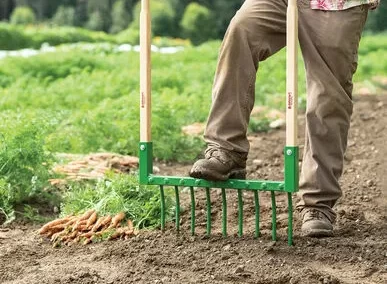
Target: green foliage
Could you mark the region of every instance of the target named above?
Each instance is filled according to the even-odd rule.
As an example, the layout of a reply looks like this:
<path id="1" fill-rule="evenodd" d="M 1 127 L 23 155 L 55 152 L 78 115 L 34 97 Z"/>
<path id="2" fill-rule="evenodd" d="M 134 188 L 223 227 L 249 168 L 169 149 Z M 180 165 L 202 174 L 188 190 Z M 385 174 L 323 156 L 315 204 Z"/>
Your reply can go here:
<path id="1" fill-rule="evenodd" d="M 386 31 L 387 29 L 387 20 L 386 22 L 387 14 L 387 1 L 383 0 L 384 1 L 380 1 L 379 6 L 376 10 L 373 10 L 369 12 L 367 21 L 365 29 L 368 31 L 377 32 Z"/>
<path id="2" fill-rule="evenodd" d="M 78 27 L 84 26 L 88 19 L 87 7 L 87 3 L 88 1 L 81 0 L 77 0 L 77 3 L 75 7 L 75 26 L 80 26 Z"/>
<path id="3" fill-rule="evenodd" d="M 0 50 L 13 50 L 25 48 L 40 48 L 43 43 L 47 43 L 54 46 L 65 43 L 88 42 L 108 42 L 115 43 L 118 39 L 102 32 L 94 32 L 79 28 L 71 27 L 62 27 L 52 28 L 36 26 L 31 26 L 24 28 L 3 23 L 0 23 Z"/>
<path id="4" fill-rule="evenodd" d="M 33 39 L 25 34 L 23 30 L 19 27 L 9 25 L 4 23 L 0 23 L 0 49 L 3 50 L 10 50 L 23 48 L 34 45 L 33 40 Z"/>
<path id="5" fill-rule="evenodd" d="M 73 7 L 63 6 L 59 6 L 57 10 L 57 11 L 52 19 L 52 21 L 55 25 L 62 26 L 74 26 L 75 22 L 75 10 Z"/>
<path id="6" fill-rule="evenodd" d="M 123 211 L 128 218 L 132 220 L 137 228 L 155 227 L 159 226 L 161 217 L 160 204 L 160 192 L 156 186 L 139 186 L 137 176 L 127 175 L 112 175 L 104 179 L 99 181 L 95 184 L 73 184 L 69 190 L 65 193 L 61 209 L 61 216 L 81 213 L 89 209 L 95 209 L 100 215 L 113 215 Z M 173 202 L 171 192 L 166 190 L 166 208 L 167 218 L 170 219 L 173 212 Z"/>
<path id="7" fill-rule="evenodd" d="M 216 26 L 215 30 L 216 32 L 217 38 L 223 38 L 223 37 L 230 22 L 232 18 L 235 14 L 238 9 L 240 8 L 244 1 L 245 0 L 230 0 L 226 1 L 222 0 L 213 0 L 213 5 L 211 10 L 215 15 L 214 17 L 216 22 Z"/>
<path id="8" fill-rule="evenodd" d="M 40 47 L 42 43 L 48 43 L 51 45 L 58 45 L 64 43 L 89 42 L 115 42 L 114 38 L 102 32 L 92 32 L 84 29 L 72 27 L 62 27 L 53 29 L 44 27 L 40 28 L 34 28 L 32 27 L 25 30 L 26 35 L 30 36 L 33 41 L 34 47 Z"/>
<path id="9" fill-rule="evenodd" d="M 112 27 L 110 28 L 110 32 L 113 33 L 117 33 L 122 31 L 126 29 L 128 26 L 130 22 L 131 18 L 130 14 L 126 9 L 125 1 L 121 0 L 118 0 L 113 6 L 111 18 L 112 18 Z"/>
<path id="10" fill-rule="evenodd" d="M 81 46 L 59 52 L 41 55 L 29 58 L 6 58 L 0 67 L 0 111 L 12 110 L 13 113 L 35 113 L 41 110 L 55 118 L 55 126 L 45 136 L 47 149 L 54 152 L 86 153 L 100 151 L 110 151 L 124 154 L 137 155 L 139 135 L 139 103 L 138 99 L 139 87 L 139 57 L 137 52 L 116 53 L 114 46 L 89 45 L 86 52 Z M 174 54 L 165 54 L 153 53 L 152 62 L 152 94 L 153 98 L 152 125 L 155 153 L 155 157 L 162 160 L 192 161 L 203 149 L 202 139 L 188 137 L 182 134 L 181 128 L 195 122 L 205 122 L 211 103 L 211 91 L 220 42 L 216 41 L 206 43 L 198 47 L 186 47 L 184 51 Z M 286 84 L 285 61 L 285 49 L 260 65 L 256 85 L 256 104 L 276 109 L 285 109 L 284 97 Z M 387 37 L 365 37 L 361 44 L 359 69 L 355 78 L 356 82 L 369 80 L 374 76 L 387 73 L 386 60 L 380 60 L 385 52 Z M 300 104 L 303 108 L 305 101 L 305 80 L 303 72 L 303 63 L 300 57 L 299 69 Z M 254 130 L 265 128 L 265 123 L 260 120 L 252 122 L 250 127 Z"/>
<path id="11" fill-rule="evenodd" d="M 26 25 L 35 23 L 36 19 L 34 11 L 29 7 L 25 6 L 19 6 L 21 7 L 17 7 L 13 12 L 10 19 L 10 22 L 15 25 Z"/>
<path id="12" fill-rule="evenodd" d="M 90 0 L 87 2 L 88 8 L 87 6 L 89 17 L 89 19 L 86 25 L 86 27 L 92 30 L 103 31 L 108 31 L 110 27 L 111 23 L 110 12 L 110 0 Z"/>
<path id="13" fill-rule="evenodd" d="M 131 44 L 135 45 L 139 44 L 140 40 L 140 31 L 138 27 L 134 27 L 134 25 L 131 25 L 129 28 L 124 30 L 119 33 L 118 33 L 116 37 L 118 42 L 130 43 Z"/>
<path id="14" fill-rule="evenodd" d="M 0 179 L 0 224 L 2 224 L 6 222 L 12 222 L 15 218 L 15 213 L 14 206 L 16 202 L 11 186 L 5 179 L 1 178 Z"/>
<path id="15" fill-rule="evenodd" d="M 11 113 L 1 112 L 1 119 L 3 123 L 0 127 L 0 133 L 1 137 L 0 144 L 0 215 L 4 215 L 7 222 L 12 221 L 15 217 L 15 213 L 16 207 L 22 204 L 26 205 L 29 202 L 47 202 L 51 199 L 46 191 L 50 174 L 49 170 L 53 160 L 52 156 L 46 152 L 44 145 L 44 138 L 47 132 L 50 127 L 49 123 L 39 120 L 12 114 Z M 31 213 L 30 209 L 27 213 Z"/>
<path id="16" fill-rule="evenodd" d="M 354 80 L 355 82 L 359 82 L 372 81 L 374 76 L 387 76 L 387 62 L 384 58 L 387 51 L 387 35 L 379 35 L 377 36 L 369 36 L 363 37 L 360 44 L 358 64 L 357 72 L 355 73 Z"/>
<path id="17" fill-rule="evenodd" d="M 256 133 L 259 132 L 268 132 L 270 129 L 270 120 L 266 118 L 256 119 L 251 118 L 249 125 L 249 130 Z"/>
<path id="18" fill-rule="evenodd" d="M 90 15 L 89 20 L 86 25 L 87 28 L 92 30 L 99 31 L 101 31 L 105 29 L 106 23 L 104 18 L 102 12 L 98 11 L 95 11 Z"/>
<path id="19" fill-rule="evenodd" d="M 180 25 L 183 29 L 183 35 L 191 39 L 194 44 L 200 44 L 208 40 L 213 38 L 215 35 L 215 23 L 213 15 L 209 9 L 196 3 L 191 3 L 187 7 Z"/>
<path id="20" fill-rule="evenodd" d="M 7 89 L 0 91 L 2 98 L 0 110 L 17 108 L 21 111 L 35 111 L 39 109 L 57 114 L 59 128 L 48 135 L 47 142 L 50 150 L 57 152 L 85 153 L 104 150 L 128 154 L 137 155 L 139 122 L 138 117 L 138 103 L 139 81 L 138 73 L 139 63 L 138 53 L 118 54 L 95 53 L 74 50 L 61 55 L 57 53 L 47 54 L 29 58 L 9 58 L 4 60 L 0 70 L 8 79 L 4 83 Z M 177 55 L 168 55 L 154 54 L 154 96 L 159 102 L 153 113 L 153 124 L 154 138 L 159 141 L 155 147 L 155 154 L 159 159 L 176 160 L 193 160 L 201 151 L 202 143 L 196 143 L 194 139 L 184 136 L 181 132 L 181 127 L 195 122 L 205 120 L 210 102 L 211 84 L 215 62 L 213 62 L 213 68 L 208 68 L 208 60 L 216 61 L 216 53 L 208 53 L 214 48 L 210 45 L 197 49 L 190 49 Z M 195 76 L 189 70 L 194 67 L 197 71 Z M 167 130 L 171 135 L 166 135 Z M 180 69 L 181 73 L 175 71 Z"/>
<path id="21" fill-rule="evenodd" d="M 81 57 L 73 58 L 71 54 L 65 54 L 59 58 L 55 55 L 50 54 L 46 56 L 41 56 L 40 60 L 24 60 L 21 58 L 10 58 L 8 62 L 14 62 L 14 69 L 11 71 L 4 70 L 4 73 L 8 71 L 9 80 L 15 79 L 15 77 L 22 76 L 28 81 L 29 78 L 33 79 L 37 79 L 40 83 L 44 85 L 61 78 L 65 78 L 71 74 L 88 73 L 92 72 L 95 69 L 107 67 L 102 61 L 95 61 L 92 55 L 85 54 Z M 57 64 L 53 64 L 54 59 Z M 30 98 L 33 100 L 37 98 Z"/>
<path id="22" fill-rule="evenodd" d="M 150 4 L 152 27 L 152 32 L 154 36 L 174 36 L 176 28 L 174 20 L 175 12 L 172 6 L 168 0 L 150 0 Z M 139 29 L 140 19 L 141 2 L 138 2 L 134 10 L 134 19 L 129 28 L 135 29 Z"/>

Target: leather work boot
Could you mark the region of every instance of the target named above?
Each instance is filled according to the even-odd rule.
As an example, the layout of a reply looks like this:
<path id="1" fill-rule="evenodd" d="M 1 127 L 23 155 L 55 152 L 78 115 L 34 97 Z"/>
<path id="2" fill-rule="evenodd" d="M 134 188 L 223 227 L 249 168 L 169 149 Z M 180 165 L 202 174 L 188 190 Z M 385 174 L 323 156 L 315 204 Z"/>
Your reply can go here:
<path id="1" fill-rule="evenodd" d="M 219 149 L 214 148 L 210 148 L 205 151 L 205 158 L 199 160 L 195 162 L 189 174 L 191 177 L 209 180 L 212 181 L 225 181 L 230 178 L 241 179 L 246 179 L 246 163 L 247 157 L 241 154 L 234 152 L 229 152 Z"/>
<path id="2" fill-rule="evenodd" d="M 308 237 L 328 237 L 333 236 L 333 228 L 331 220 L 322 212 L 316 209 L 306 208 L 301 211 L 303 223 L 301 229 L 302 235 Z"/>

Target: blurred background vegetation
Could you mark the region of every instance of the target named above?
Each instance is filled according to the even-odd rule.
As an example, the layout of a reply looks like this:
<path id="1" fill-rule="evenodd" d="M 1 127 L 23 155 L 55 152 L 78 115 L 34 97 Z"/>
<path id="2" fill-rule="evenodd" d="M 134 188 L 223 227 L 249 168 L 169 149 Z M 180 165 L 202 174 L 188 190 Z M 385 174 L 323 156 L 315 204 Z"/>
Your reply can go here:
<path id="1" fill-rule="evenodd" d="M 16 25 L 23 25 L 36 24 L 48 26 L 66 26 L 79 27 L 114 34 L 122 33 L 120 38 L 135 44 L 138 39 L 138 23 L 140 0 L 134 0 L 7 0 L 1 0 L 0 5 L 0 20 Z M 199 44 L 208 40 L 222 38 L 230 20 L 244 0 L 151 0 L 151 4 L 153 23 L 153 35 L 162 37 L 189 38 L 195 44 Z M 387 30 L 387 1 L 381 1 L 380 7 L 369 14 L 366 31 L 373 33 Z"/>

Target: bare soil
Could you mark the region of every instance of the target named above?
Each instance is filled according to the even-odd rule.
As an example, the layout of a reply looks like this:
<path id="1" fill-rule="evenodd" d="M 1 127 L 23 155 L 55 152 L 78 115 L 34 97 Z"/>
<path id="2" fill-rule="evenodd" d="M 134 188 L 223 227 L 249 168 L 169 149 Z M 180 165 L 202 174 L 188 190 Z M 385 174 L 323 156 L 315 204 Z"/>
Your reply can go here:
<path id="1" fill-rule="evenodd" d="M 212 190 L 212 210 L 213 232 L 211 238 L 204 235 L 206 223 L 205 212 L 205 196 L 202 189 L 197 189 L 197 236 L 191 237 L 189 229 L 189 193 L 183 191 L 181 198 L 184 211 L 181 222 L 183 230 L 178 234 L 170 223 L 167 232 L 154 231 L 141 232 L 139 236 L 125 241 L 115 241 L 76 247 L 53 248 L 47 241 L 40 238 L 35 231 L 39 227 L 18 225 L 0 229 L 0 283 L 201 283 L 237 283 L 280 284 L 285 283 L 362 284 L 387 283 L 387 190 L 386 186 L 387 150 L 387 95 L 365 95 L 355 97 L 355 108 L 349 140 L 349 145 L 345 160 L 345 170 L 341 180 L 343 195 L 336 207 L 338 217 L 333 238 L 316 239 L 301 237 L 299 233 L 300 224 L 299 215 L 295 213 L 295 235 L 294 246 L 288 246 L 286 240 L 287 215 L 285 197 L 278 194 L 278 242 L 271 242 L 271 208 L 269 195 L 261 192 L 261 238 L 253 238 L 254 222 L 252 197 L 248 191 L 244 197 L 244 237 L 237 237 L 237 216 L 235 192 L 228 191 L 228 217 L 229 237 L 223 238 L 220 233 L 222 212 L 219 191 Z M 251 150 L 248 169 L 250 178 L 282 179 L 282 152 L 285 134 L 283 129 L 250 136 Z M 190 165 L 158 165 L 162 174 L 186 174 Z"/>

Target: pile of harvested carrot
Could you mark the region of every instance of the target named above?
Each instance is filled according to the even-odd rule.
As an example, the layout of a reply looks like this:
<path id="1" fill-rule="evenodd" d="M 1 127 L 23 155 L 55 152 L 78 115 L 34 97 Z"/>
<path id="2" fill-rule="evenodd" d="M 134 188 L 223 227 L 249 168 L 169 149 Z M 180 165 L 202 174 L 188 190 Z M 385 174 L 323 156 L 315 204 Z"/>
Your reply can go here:
<path id="1" fill-rule="evenodd" d="M 104 216 L 98 217 L 96 210 L 90 210 L 79 216 L 69 216 L 49 222 L 39 230 L 39 234 L 50 239 L 54 247 L 65 245 L 70 245 L 78 243 L 86 244 L 103 240 L 126 239 L 137 234 L 136 230 L 134 228 L 131 220 L 126 221 L 126 226 L 122 226 L 126 215 L 123 212 L 119 213 L 113 217 L 109 216 Z"/>

